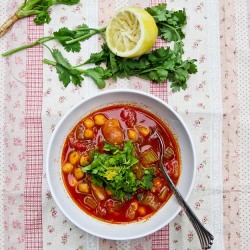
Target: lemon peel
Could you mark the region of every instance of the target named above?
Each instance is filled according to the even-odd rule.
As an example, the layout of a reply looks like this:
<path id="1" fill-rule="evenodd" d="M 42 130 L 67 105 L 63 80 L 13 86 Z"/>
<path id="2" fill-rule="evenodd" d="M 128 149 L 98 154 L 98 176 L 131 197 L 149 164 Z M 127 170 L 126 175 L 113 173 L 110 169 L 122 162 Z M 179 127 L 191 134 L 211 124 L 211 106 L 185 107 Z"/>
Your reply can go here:
<path id="1" fill-rule="evenodd" d="M 138 7 L 132 6 L 127 6 L 129 7 L 124 7 L 118 10 L 114 17 L 110 21 L 107 27 L 106 32 L 106 41 L 109 48 L 115 55 L 122 57 L 128 58 L 137 57 L 142 55 L 149 51 L 155 43 L 158 35 L 158 29 L 154 19 L 146 10 Z"/>

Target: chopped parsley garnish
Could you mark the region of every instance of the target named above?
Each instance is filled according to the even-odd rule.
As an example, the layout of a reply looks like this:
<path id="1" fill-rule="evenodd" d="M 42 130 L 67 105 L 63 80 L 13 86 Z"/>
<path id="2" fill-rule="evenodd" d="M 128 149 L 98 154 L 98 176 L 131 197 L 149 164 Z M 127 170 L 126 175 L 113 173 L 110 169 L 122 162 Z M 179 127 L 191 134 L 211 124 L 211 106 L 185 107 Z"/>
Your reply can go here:
<path id="1" fill-rule="evenodd" d="M 91 181 L 95 184 L 105 187 L 112 192 L 113 197 L 120 201 L 124 201 L 130 199 L 133 194 L 135 194 L 138 189 L 141 188 L 148 190 L 152 187 L 152 181 L 154 177 L 154 173 L 153 169 L 144 168 L 144 174 L 141 179 L 137 179 L 132 167 L 140 162 L 138 159 L 134 157 L 134 147 L 132 141 L 126 141 L 122 150 L 118 147 L 107 143 L 105 143 L 104 148 L 104 152 L 102 153 L 97 150 L 93 151 L 93 161 L 87 166 L 82 168 L 83 171 L 91 175 Z"/>

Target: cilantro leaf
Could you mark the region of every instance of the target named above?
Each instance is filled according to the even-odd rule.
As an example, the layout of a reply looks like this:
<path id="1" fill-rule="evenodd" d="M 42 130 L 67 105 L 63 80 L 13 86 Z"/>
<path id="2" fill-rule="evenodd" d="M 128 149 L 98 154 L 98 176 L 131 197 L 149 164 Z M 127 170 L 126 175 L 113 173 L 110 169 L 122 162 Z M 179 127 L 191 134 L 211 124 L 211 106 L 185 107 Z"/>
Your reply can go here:
<path id="1" fill-rule="evenodd" d="M 66 41 L 72 40 L 74 38 L 75 32 L 72 31 L 65 27 L 58 30 L 58 31 L 53 33 L 55 39 L 56 39 L 62 44 L 66 51 L 71 52 L 69 51 L 75 52 L 79 52 L 81 48 L 80 42 L 77 42 L 73 44 L 69 45 L 66 44 Z"/>
<path id="2" fill-rule="evenodd" d="M 81 86 L 81 82 L 83 81 L 83 78 L 80 71 L 72 67 L 68 60 L 64 57 L 63 56 L 59 50 L 55 49 L 51 51 L 51 53 L 56 62 L 55 61 L 55 66 L 57 71 L 59 80 L 63 82 L 64 87 L 67 87 L 70 82 L 74 83 L 77 86 Z"/>
<path id="3" fill-rule="evenodd" d="M 162 3 L 155 6 L 154 6 L 150 8 L 146 8 L 145 10 L 155 19 L 156 23 L 158 22 L 165 21 L 167 20 L 166 11 L 167 5 L 166 3 Z"/>
<path id="4" fill-rule="evenodd" d="M 148 190 L 152 188 L 153 184 L 153 181 L 152 183 L 154 176 L 154 175 L 153 171 L 151 171 L 147 169 L 145 170 L 144 171 L 144 175 L 142 179 L 139 183 L 139 186 Z"/>
<path id="5" fill-rule="evenodd" d="M 106 43 L 103 43 L 101 47 L 103 49 L 99 52 L 95 53 L 91 53 L 91 54 L 88 60 L 86 60 L 84 64 L 88 64 L 93 63 L 97 65 L 99 65 L 103 62 L 107 62 L 107 60 L 109 60 L 110 51 Z"/>
<path id="6" fill-rule="evenodd" d="M 165 81 L 171 81 L 170 87 L 173 92 L 187 89 L 187 81 L 190 75 L 197 72 L 196 60 L 183 60 L 184 50 L 183 40 L 185 36 L 183 29 L 187 21 L 186 13 L 184 9 L 175 11 L 167 10 L 167 4 L 163 3 L 146 9 L 146 10 L 154 19 L 157 25 L 160 37 L 168 42 L 172 42 L 174 46 L 152 50 L 138 58 L 121 58 L 112 53 L 104 41 L 101 52 L 91 54 L 89 59 L 82 64 L 73 67 L 63 55 L 57 50 L 50 50 L 56 62 L 44 59 L 44 62 L 56 67 L 59 79 L 65 87 L 70 83 L 80 86 L 83 79 L 82 75 L 92 78 L 99 88 L 105 88 L 105 79 L 113 78 L 115 81 L 118 78 L 129 78 L 134 76 L 149 80 L 155 83 L 161 83 Z M 80 52 L 81 48 L 80 42 L 88 39 L 96 34 L 100 34 L 105 38 L 105 27 L 100 29 L 89 28 L 86 24 L 82 24 L 75 29 L 71 30 L 65 27 L 55 32 L 51 36 L 43 37 L 30 44 L 13 49 L 2 54 L 3 56 L 7 56 L 27 48 L 42 44 L 49 48 L 45 43 L 49 41 L 55 39 L 60 42 L 67 52 Z M 29 0 L 25 2 L 25 10 L 34 7 L 38 19 L 41 19 L 40 23 L 49 21 L 49 16 L 47 12 L 47 7 L 56 3 L 73 4 L 80 0 Z M 94 63 L 97 67 L 82 70 L 78 67 L 84 65 Z"/>
<path id="7" fill-rule="evenodd" d="M 174 41 L 178 41 L 182 40 L 185 36 L 185 35 L 182 30 L 182 29 L 186 24 L 186 14 L 185 10 L 172 11 L 168 10 L 167 9 L 167 5 L 165 4 L 159 4 L 159 5 L 151 7 L 152 8 L 146 8 L 146 11 L 151 15 L 152 15 L 157 25 L 159 30 L 159 34 L 162 38 L 168 42 Z"/>
<path id="8" fill-rule="evenodd" d="M 169 47 L 166 48 L 162 47 L 154 50 L 136 59 L 122 58 L 115 55 L 110 51 L 109 52 L 108 46 L 104 43 L 102 47 L 102 51 L 100 53 L 92 54 L 89 60 L 91 63 L 95 63 L 99 65 L 104 64 L 109 71 L 111 77 L 116 80 L 118 77 L 122 78 L 126 77 L 135 76 L 146 79 L 150 80 L 156 83 L 161 83 L 168 80 L 172 83 L 170 86 L 173 92 L 180 91 L 181 89 L 185 90 L 187 87 L 187 82 L 189 75 L 197 72 L 197 67 L 195 64 L 195 60 L 183 60 L 182 56 L 184 52 L 183 47 L 183 41 L 177 41 L 172 49 Z"/>
<path id="9" fill-rule="evenodd" d="M 80 0 L 27 0 L 23 2 L 23 3 L 18 9 L 16 12 L 16 16 L 20 19 L 24 17 L 35 15 L 34 21 L 36 24 L 40 24 L 49 23 L 51 19 L 49 12 L 49 8 L 54 5 L 57 4 L 62 4 L 71 5 L 79 3 Z"/>
<path id="10" fill-rule="evenodd" d="M 66 68 L 70 68 L 71 66 L 68 60 L 64 57 L 63 56 L 61 52 L 57 49 L 53 49 L 52 51 L 52 55 L 56 62 Z"/>
<path id="11" fill-rule="evenodd" d="M 65 27 L 61 28 L 57 31 L 53 33 L 54 39 L 58 40 L 63 46 L 66 51 L 69 52 L 78 52 L 81 50 L 81 46 L 80 41 L 83 41 L 89 39 L 92 35 L 96 34 L 96 30 L 94 33 L 90 33 L 90 29 L 91 30 L 86 24 L 82 24 L 75 29 L 73 30 L 71 30 Z"/>
<path id="12" fill-rule="evenodd" d="M 90 68 L 83 71 L 84 75 L 92 78 L 99 88 L 104 88 L 106 85 L 105 81 L 103 80 L 109 78 L 111 75 L 110 71 L 101 67 L 96 67 L 94 68 Z"/>
<path id="13" fill-rule="evenodd" d="M 37 14 L 38 15 L 34 18 L 34 22 L 37 24 L 41 24 L 48 23 L 52 20 L 51 19 L 50 15 L 46 12 L 44 12 Z"/>
<path id="14" fill-rule="evenodd" d="M 111 191 L 113 196 L 118 200 L 124 201 L 130 198 L 139 188 L 150 189 L 152 186 L 152 181 L 154 176 L 153 172 L 148 169 L 144 171 L 145 174 L 141 180 L 137 179 L 132 167 L 140 161 L 134 157 L 134 147 L 132 141 L 125 141 L 122 151 L 119 147 L 106 143 L 103 148 L 104 152 L 105 153 L 101 153 L 96 149 L 93 155 L 93 161 L 87 166 L 82 168 L 83 171 L 91 175 L 92 179 L 94 183 L 101 186 L 105 185 Z"/>
<path id="15" fill-rule="evenodd" d="M 73 5 L 79 3 L 79 0 L 56 0 L 57 5 L 58 4 Z"/>

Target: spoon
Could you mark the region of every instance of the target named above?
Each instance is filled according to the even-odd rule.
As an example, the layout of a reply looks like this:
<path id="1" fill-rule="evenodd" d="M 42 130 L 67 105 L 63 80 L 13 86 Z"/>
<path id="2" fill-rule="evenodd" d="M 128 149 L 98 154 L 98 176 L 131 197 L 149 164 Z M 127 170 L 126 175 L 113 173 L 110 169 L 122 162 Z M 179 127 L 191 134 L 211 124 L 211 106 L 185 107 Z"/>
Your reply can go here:
<path id="1" fill-rule="evenodd" d="M 213 243 L 214 236 L 206 229 L 192 210 L 186 202 L 182 196 L 169 176 L 167 171 L 163 164 L 163 158 L 165 150 L 165 146 L 162 138 L 156 131 L 156 134 L 160 142 L 160 146 L 161 150 L 160 155 L 160 166 L 161 170 L 163 173 L 165 178 L 173 192 L 179 204 L 184 210 L 186 214 L 191 222 L 198 235 L 202 249 L 203 250 L 210 249 Z"/>

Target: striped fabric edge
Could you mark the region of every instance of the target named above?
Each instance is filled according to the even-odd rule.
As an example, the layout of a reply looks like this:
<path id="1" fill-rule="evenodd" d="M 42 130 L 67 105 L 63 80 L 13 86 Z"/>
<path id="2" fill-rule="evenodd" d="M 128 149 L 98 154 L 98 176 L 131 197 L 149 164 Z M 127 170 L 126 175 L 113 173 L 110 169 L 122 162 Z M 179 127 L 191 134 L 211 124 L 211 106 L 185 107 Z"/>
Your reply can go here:
<path id="1" fill-rule="evenodd" d="M 167 250 L 169 249 L 169 225 L 167 225 L 153 234 L 152 237 L 152 250 L 158 250 L 162 249 Z M 167 89 L 168 85 L 167 82 L 160 84 L 156 84 L 152 82 L 150 84 L 150 93 L 166 102 L 168 101 L 167 93 L 168 93 Z M 166 45 L 165 42 L 160 39 L 157 39 L 154 49 L 159 48 Z M 166 1 L 164 0 L 150 0 L 150 6 L 154 6 L 159 4 L 162 3 L 166 3 Z"/>
<path id="2" fill-rule="evenodd" d="M 250 227 L 249 223 L 250 215 L 249 205 L 250 203 L 249 188 L 250 170 L 249 166 L 250 158 L 249 150 L 250 132 L 250 111 L 249 107 L 250 99 L 249 95 L 250 87 L 249 83 L 250 75 L 249 64 L 250 66 L 250 41 L 249 28 L 250 22 L 248 22 L 250 15 L 250 6 L 248 0 L 235 0 L 234 3 L 236 18 L 235 17 L 236 25 L 236 44 L 237 58 L 236 62 L 237 70 L 237 91 L 238 99 L 240 107 L 239 116 L 239 130 L 238 134 L 239 142 L 239 168 L 240 188 L 241 189 L 240 196 L 239 214 L 240 218 L 240 235 L 237 235 L 237 239 L 240 239 L 241 249 L 249 249 L 249 241 Z"/>
<path id="3" fill-rule="evenodd" d="M 24 219 L 25 231 L 25 249 L 30 250 L 43 249 L 43 243 L 42 212 L 42 184 L 43 162 L 43 149 L 42 126 L 42 120 L 41 116 L 42 106 L 43 72 L 42 58 L 43 56 L 43 49 L 40 45 L 27 50 L 26 69 L 26 88 L 25 111 L 25 138 L 26 160 L 25 193 L 24 191 L 25 213 Z M 28 18 L 27 25 L 27 34 L 30 42 L 42 37 L 44 33 L 43 26 L 35 25 L 32 18 Z"/>
<path id="4" fill-rule="evenodd" d="M 232 153 L 228 154 L 227 152 L 238 152 L 239 140 L 237 135 L 239 114 L 238 110 L 239 106 L 238 100 L 235 94 L 237 91 L 237 82 L 235 79 L 235 73 L 232 69 L 236 69 L 236 56 L 235 52 L 236 48 L 236 40 L 231 38 L 235 35 L 235 10 L 234 6 L 228 4 L 227 0 L 220 1 L 220 16 L 221 24 L 220 22 L 221 36 L 221 63 L 221 79 L 223 107 L 223 141 L 222 145 L 223 177 L 224 182 L 223 187 L 223 204 L 224 210 L 223 214 L 224 220 L 223 222 L 224 226 L 224 248 L 228 249 L 231 247 L 237 249 L 240 245 L 240 243 L 235 244 L 234 240 L 240 229 L 239 218 L 235 216 L 239 208 L 239 200 L 234 198 L 238 196 L 238 192 L 233 192 L 234 186 L 238 182 L 239 170 L 239 163 L 238 158 Z M 232 162 L 234 162 L 233 166 L 229 168 Z M 223 7 L 227 5 L 227 8 Z M 230 85 L 230 88 L 226 87 Z"/>
<path id="5" fill-rule="evenodd" d="M 0 162 L 0 166 L 5 166 L 5 159 L 4 136 L 4 132 L 3 127 L 4 129 L 5 111 L 5 83 L 6 79 L 5 74 L 6 70 L 6 59 L 2 57 L 0 59 L 0 70 L 1 68 L 0 75 L 0 115 L 0 128 L 0 155 L 1 153 Z M 3 194 L 4 174 L 3 176 L 4 171 L 0 171 L 0 239 L 2 239 L 0 242 L 0 249 L 4 249 L 5 236 L 4 235 L 4 209 Z M 3 23 L 7 18 L 7 13 L 6 6 L 4 3 L 1 7 L 0 19 L 0 23 Z M 7 42 L 6 37 L 1 37 L 0 50 L 1 51 L 6 51 L 6 44 Z"/>
<path id="6" fill-rule="evenodd" d="M 210 135 L 213 135 L 213 138 L 210 143 L 210 147 L 218 150 L 211 150 L 210 155 L 211 162 L 212 184 L 213 190 L 212 194 L 213 200 L 213 208 L 211 212 L 211 223 L 213 230 L 213 234 L 216 235 L 213 245 L 213 249 L 224 249 L 223 232 L 223 205 L 222 194 L 223 186 L 222 153 L 222 135 L 223 129 L 222 125 L 223 121 L 223 115 L 221 81 L 221 66 L 220 47 L 219 12 L 219 0 L 212 1 L 206 0 L 207 9 L 207 13 L 209 13 L 210 22 L 207 28 L 207 47 L 209 50 L 208 65 L 207 72 L 208 72 L 207 76 L 210 88 L 209 93 L 213 93 L 210 100 L 210 111 L 213 115 L 211 118 L 210 131 Z"/>

